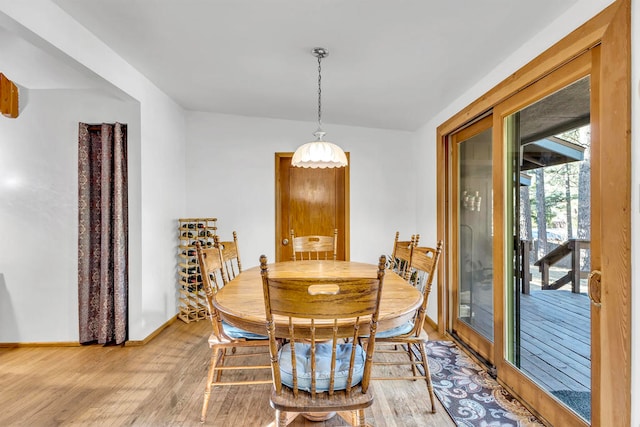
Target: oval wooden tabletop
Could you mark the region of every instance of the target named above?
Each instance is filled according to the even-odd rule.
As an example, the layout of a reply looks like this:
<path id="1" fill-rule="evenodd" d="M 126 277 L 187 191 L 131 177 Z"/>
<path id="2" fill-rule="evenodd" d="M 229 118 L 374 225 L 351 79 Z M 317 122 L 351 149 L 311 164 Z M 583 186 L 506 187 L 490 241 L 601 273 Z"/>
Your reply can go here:
<path id="1" fill-rule="evenodd" d="M 244 271 L 217 292 L 214 298 L 214 304 L 219 311 L 222 319 L 233 325 L 258 334 L 266 334 L 266 318 L 263 297 L 262 280 L 259 266 Z M 390 270 L 386 270 L 384 280 L 380 307 L 378 331 L 389 329 L 400 325 L 409 320 L 422 301 L 422 293 Z M 355 262 L 331 260 L 327 261 L 292 261 L 269 264 L 269 277 L 305 277 L 309 278 L 356 277 L 375 277 L 377 272 L 377 265 Z M 280 330 L 281 325 L 277 324 L 276 328 Z"/>

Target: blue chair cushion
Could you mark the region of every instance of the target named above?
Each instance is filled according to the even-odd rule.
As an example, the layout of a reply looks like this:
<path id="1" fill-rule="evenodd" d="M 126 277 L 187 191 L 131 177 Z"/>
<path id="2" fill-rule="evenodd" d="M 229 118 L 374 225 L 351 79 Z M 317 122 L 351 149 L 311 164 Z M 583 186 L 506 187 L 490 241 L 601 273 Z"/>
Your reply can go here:
<path id="1" fill-rule="evenodd" d="M 331 343 L 316 344 L 316 392 L 329 391 L 332 347 Z M 311 392 L 311 344 L 295 343 L 297 378 L 298 389 Z M 336 350 L 336 371 L 334 381 L 334 390 L 346 390 L 352 343 L 347 344 L 338 344 Z M 281 378 L 281 383 L 293 389 L 293 373 L 291 357 L 291 344 L 287 343 L 279 350 L 279 359 Z M 365 353 L 360 345 L 356 345 L 355 363 L 351 385 L 354 386 L 360 383 L 364 374 Z"/>
<path id="2" fill-rule="evenodd" d="M 223 331 L 224 329 L 225 334 L 231 338 L 238 339 L 247 339 L 260 340 L 264 340 L 268 339 L 268 336 L 256 334 L 242 329 L 234 326 L 222 321 Z"/>
<path id="3" fill-rule="evenodd" d="M 409 333 L 413 329 L 414 325 L 413 321 L 409 321 L 401 325 L 388 330 L 380 331 L 376 333 L 376 339 L 381 338 L 388 338 Z M 363 336 L 364 339 L 369 336 Z"/>

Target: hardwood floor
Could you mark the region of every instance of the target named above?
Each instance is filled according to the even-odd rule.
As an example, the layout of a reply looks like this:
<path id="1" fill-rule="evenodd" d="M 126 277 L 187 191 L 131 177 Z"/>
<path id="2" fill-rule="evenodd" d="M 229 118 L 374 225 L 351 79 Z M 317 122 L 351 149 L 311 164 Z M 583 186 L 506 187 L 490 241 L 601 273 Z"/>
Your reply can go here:
<path id="1" fill-rule="evenodd" d="M 36 347 L 0 349 L 0 426 L 104 425 L 169 426 L 198 426 L 210 351 L 206 342 L 211 326 L 207 321 L 186 324 L 177 320 L 146 345 L 127 347 Z M 429 399 L 425 384 L 420 381 L 373 381 L 375 402 L 366 412 L 368 422 L 378 427 L 456 426 L 438 401 L 436 415 L 429 412 Z M 271 424 L 273 416 L 267 397 L 271 385 L 249 387 L 220 387 L 213 390 L 205 426 L 248 426 L 265 427 Z M 290 425 L 319 427 L 344 425 L 338 417 L 324 422 L 311 422 L 299 417 Z M 432 339 L 439 339 L 435 331 L 431 330 Z"/>

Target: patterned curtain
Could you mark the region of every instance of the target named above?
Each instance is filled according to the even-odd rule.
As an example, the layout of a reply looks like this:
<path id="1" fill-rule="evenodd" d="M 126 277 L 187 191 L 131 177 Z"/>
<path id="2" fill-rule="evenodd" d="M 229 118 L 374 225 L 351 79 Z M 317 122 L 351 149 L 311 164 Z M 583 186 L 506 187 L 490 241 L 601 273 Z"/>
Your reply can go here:
<path id="1" fill-rule="evenodd" d="M 127 339 L 128 309 L 128 243 L 127 164 L 127 126 L 121 123 L 94 125 L 79 123 L 79 225 L 78 266 L 80 343 L 121 344 Z"/>

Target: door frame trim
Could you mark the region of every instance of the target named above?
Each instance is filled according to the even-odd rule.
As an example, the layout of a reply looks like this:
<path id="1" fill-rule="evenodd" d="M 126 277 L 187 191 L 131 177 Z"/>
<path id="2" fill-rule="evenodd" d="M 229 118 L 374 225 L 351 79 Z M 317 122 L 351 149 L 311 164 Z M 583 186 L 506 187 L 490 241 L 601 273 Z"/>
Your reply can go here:
<path id="1" fill-rule="evenodd" d="M 617 0 L 605 9 L 439 126 L 436 132 L 437 166 L 437 188 L 448 189 L 450 184 L 448 157 L 449 153 L 448 136 L 463 125 L 595 46 L 600 45 L 600 60 L 594 61 L 593 74 L 607 76 L 600 81 L 599 101 L 599 129 L 592 129 L 592 138 L 608 143 L 600 149 L 602 160 L 602 174 L 600 200 L 595 200 L 602 205 L 602 217 L 608 219 L 599 224 L 603 248 L 616 247 L 615 255 L 601 260 L 603 269 L 602 285 L 604 289 L 598 324 L 592 331 L 592 344 L 600 347 L 600 364 L 608 368 L 593 367 L 599 394 L 592 394 L 592 425 L 629 425 L 631 418 L 631 298 L 631 243 L 630 239 L 631 167 L 630 161 L 631 147 L 631 0 Z M 437 193 L 438 239 L 445 241 L 443 259 L 445 267 L 438 276 L 438 331 L 443 334 L 449 318 L 450 287 L 445 285 L 450 276 L 450 256 L 447 252 L 451 246 L 450 231 L 449 204 L 454 202 L 446 190 Z M 534 409 L 540 401 L 525 402 Z M 503 201 L 502 194 L 494 194 L 495 199 Z"/>
<path id="2" fill-rule="evenodd" d="M 473 344 L 475 352 L 491 364 L 495 364 L 493 359 L 494 349 L 494 341 L 483 336 L 467 323 L 458 320 L 459 316 L 459 283 L 460 277 L 459 268 L 452 268 L 449 275 L 451 286 L 451 302 L 450 306 L 451 318 L 450 330 L 455 331 L 456 335 Z M 460 173 L 459 156 L 459 144 L 483 132 L 490 130 L 494 127 L 493 118 L 493 112 L 449 135 L 449 140 L 451 144 L 451 192 L 459 197 L 459 177 Z M 458 250 L 460 239 L 459 227 L 451 227 L 450 263 L 452 267 L 460 265 L 460 255 Z M 450 210 L 453 224 L 454 219 L 460 217 L 459 202 L 451 203 Z M 492 179 L 491 186 L 493 191 L 495 184 L 493 177 L 496 173 L 492 171 Z M 491 199 L 487 196 L 484 201 L 487 206 Z M 492 158 L 492 169 L 496 169 L 493 164 Z M 495 315 L 495 302 L 493 302 L 494 311 Z M 495 207 L 491 206 L 491 211 Z"/>

